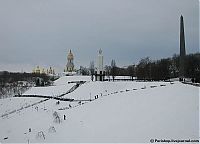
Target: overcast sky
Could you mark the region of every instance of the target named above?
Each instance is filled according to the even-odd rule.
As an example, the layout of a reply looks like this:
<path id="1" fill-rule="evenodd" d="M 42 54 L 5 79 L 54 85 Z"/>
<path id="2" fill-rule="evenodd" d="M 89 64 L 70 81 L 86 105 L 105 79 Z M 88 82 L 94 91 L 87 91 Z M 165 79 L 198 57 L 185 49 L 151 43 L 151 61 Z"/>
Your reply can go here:
<path id="1" fill-rule="evenodd" d="M 75 67 L 79 68 L 80 65 L 89 66 L 90 61 L 96 61 L 97 52 L 99 48 L 102 48 L 104 56 L 104 63 L 109 65 L 112 59 L 115 59 L 118 66 L 126 66 L 130 64 L 137 63 L 140 59 L 148 56 L 153 59 L 157 59 L 161 58 L 170 57 L 175 53 L 179 54 L 179 20 L 181 13 L 184 17 L 186 42 L 186 53 L 195 53 L 199 51 L 199 0 L 0 0 L 0 70 L 19 71 L 31 71 L 33 67 L 38 65 L 47 67 L 52 66 L 56 67 L 56 71 L 63 70 L 66 63 L 66 57 L 70 48 L 75 55 Z"/>

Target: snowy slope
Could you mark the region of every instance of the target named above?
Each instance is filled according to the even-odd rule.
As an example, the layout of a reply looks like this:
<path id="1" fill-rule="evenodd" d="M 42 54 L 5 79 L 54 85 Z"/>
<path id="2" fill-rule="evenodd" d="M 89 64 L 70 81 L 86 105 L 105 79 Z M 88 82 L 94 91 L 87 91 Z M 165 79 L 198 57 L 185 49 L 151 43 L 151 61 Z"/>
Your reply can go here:
<path id="1" fill-rule="evenodd" d="M 194 87 L 177 84 L 178 85 L 163 88 L 147 89 L 149 90 L 132 91 L 125 93 L 121 93 L 99 99 L 74 110 L 70 110 L 67 114 L 69 116 L 69 120 L 58 128 L 58 134 L 51 137 L 49 137 L 49 141 L 55 142 L 59 139 L 62 142 L 136 142 L 149 142 L 150 138 L 187 139 L 187 138 L 194 139 L 198 139 L 198 90 Z M 65 130 L 70 130 L 70 132 L 64 133 Z M 64 110 L 62 114 L 66 113 Z"/>
<path id="2" fill-rule="evenodd" d="M 71 98 L 81 100 L 85 100 L 90 99 L 90 95 L 92 100 L 94 97 L 98 95 L 98 96 L 110 94 L 114 94 L 116 92 L 124 92 L 135 89 L 136 90 L 147 87 L 154 86 L 159 87 L 157 86 L 164 85 L 170 85 L 170 83 L 164 82 L 151 82 L 145 83 L 147 82 L 123 81 L 118 81 L 114 82 L 110 81 L 111 82 L 105 81 L 107 82 L 102 82 L 96 81 L 98 82 L 88 82 L 83 85 L 77 89 L 77 90 L 72 93 L 66 95 L 65 97 L 67 98 Z"/>
<path id="3" fill-rule="evenodd" d="M 6 113 L 8 113 L 21 108 L 38 102 L 42 100 L 39 98 L 25 98 L 11 97 L 13 98 L 0 99 L 0 116 Z"/>
<path id="4" fill-rule="evenodd" d="M 0 142 L 82 142 L 149 142 L 150 138 L 181 139 L 198 139 L 199 95 L 199 88 L 189 85 L 185 85 L 181 83 L 177 82 L 173 84 L 161 82 L 87 82 L 71 93 L 64 96 L 66 97 L 87 100 L 97 95 L 100 97 L 92 101 L 82 101 L 83 105 L 79 105 L 78 102 L 68 102 L 62 101 L 58 106 L 55 100 L 51 99 L 49 100 L 4 117 L 0 117 Z M 56 123 L 53 114 L 56 110 L 62 121 L 61 123 Z M 67 120 L 63 120 L 63 115 L 67 115 Z M 4 100 L 0 100 L 0 105 L 4 103 Z M 15 106 L 15 100 L 11 103 Z M 30 127 L 32 132 L 28 132 Z M 40 135 L 44 133 L 44 138 Z M 8 104 L 10 102 L 6 100 Z"/>
<path id="5" fill-rule="evenodd" d="M 88 76 L 64 76 L 58 79 L 59 80 L 54 81 L 54 86 L 40 87 L 33 87 L 29 90 L 24 93 L 23 95 L 36 95 L 49 96 L 47 95 L 52 96 L 57 96 L 67 92 L 67 91 L 75 85 L 75 83 L 71 83 L 69 82 L 80 81 L 90 81 L 90 77 Z"/>
<path id="6" fill-rule="evenodd" d="M 24 93 L 23 95 L 35 95 L 50 96 L 57 96 L 67 92 L 70 88 L 71 88 L 76 84 L 72 83 L 74 84 L 57 85 L 55 86 L 39 87 L 33 87 Z"/>
<path id="7" fill-rule="evenodd" d="M 81 81 L 91 81 L 91 76 L 62 76 L 64 77 L 60 77 L 58 80 L 54 81 L 54 85 L 64 85 L 69 83 L 67 82 Z"/>
<path id="8" fill-rule="evenodd" d="M 24 108 L 29 107 L 38 103 L 39 103 L 46 99 L 45 98 L 31 97 L 11 97 L 13 98 L 1 99 L 0 100 L 0 116 L 14 112 Z M 29 90 L 24 93 L 23 92 L 23 96 L 32 95 L 51 96 L 55 96 L 56 97 L 67 92 L 75 85 L 74 83 L 70 84 L 66 83 L 67 84 L 59 85 L 59 84 L 54 86 L 40 87 L 33 87 L 29 89 Z M 63 81 L 63 84 L 66 80 L 62 78 L 61 80 L 57 79 L 60 81 L 61 84 Z"/>

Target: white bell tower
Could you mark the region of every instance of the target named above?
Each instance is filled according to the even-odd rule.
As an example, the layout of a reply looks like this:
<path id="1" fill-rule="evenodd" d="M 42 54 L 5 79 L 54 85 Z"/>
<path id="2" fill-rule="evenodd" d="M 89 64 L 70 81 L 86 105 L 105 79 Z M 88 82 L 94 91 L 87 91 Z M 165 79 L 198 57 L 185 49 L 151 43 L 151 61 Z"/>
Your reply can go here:
<path id="1" fill-rule="evenodd" d="M 103 59 L 102 50 L 100 49 L 98 54 L 97 65 L 97 69 L 100 74 L 100 71 L 103 71 Z"/>
<path id="2" fill-rule="evenodd" d="M 103 56 L 101 48 L 98 52 L 97 63 L 97 67 L 95 71 L 95 80 L 98 81 L 104 81 L 105 73 L 103 65 Z"/>

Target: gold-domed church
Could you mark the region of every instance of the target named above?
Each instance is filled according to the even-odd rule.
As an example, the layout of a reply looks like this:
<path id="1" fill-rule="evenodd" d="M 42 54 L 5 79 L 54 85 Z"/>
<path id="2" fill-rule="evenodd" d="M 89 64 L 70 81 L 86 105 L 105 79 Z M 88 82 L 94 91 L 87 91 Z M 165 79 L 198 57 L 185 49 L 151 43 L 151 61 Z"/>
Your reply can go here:
<path id="1" fill-rule="evenodd" d="M 67 64 L 64 70 L 64 72 L 69 73 L 75 72 L 73 60 L 74 60 L 74 56 L 71 50 L 70 48 L 70 50 L 67 57 Z"/>

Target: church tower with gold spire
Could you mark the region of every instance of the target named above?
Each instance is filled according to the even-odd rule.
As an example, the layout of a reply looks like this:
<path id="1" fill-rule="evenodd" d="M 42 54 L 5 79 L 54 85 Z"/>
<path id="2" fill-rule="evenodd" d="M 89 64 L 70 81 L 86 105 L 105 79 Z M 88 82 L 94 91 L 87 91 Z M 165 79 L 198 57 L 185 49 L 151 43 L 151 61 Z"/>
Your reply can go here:
<path id="1" fill-rule="evenodd" d="M 74 56 L 71 50 L 70 48 L 70 50 L 67 57 L 67 64 L 65 70 L 64 68 L 64 72 L 74 72 L 74 66 L 73 59 L 74 61 Z"/>

